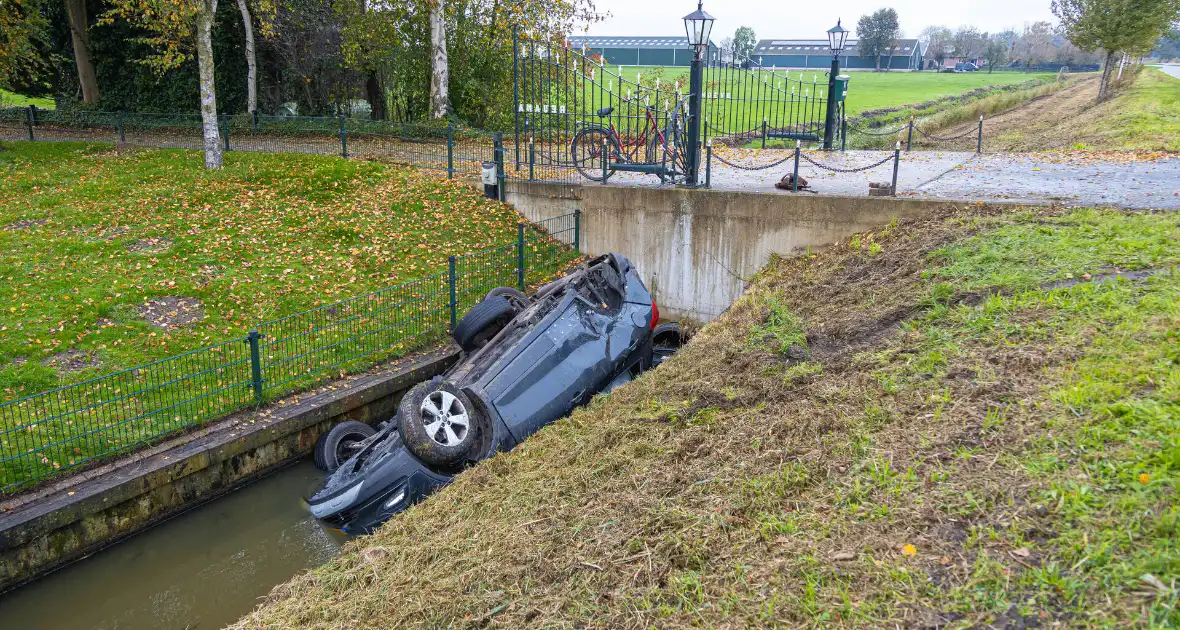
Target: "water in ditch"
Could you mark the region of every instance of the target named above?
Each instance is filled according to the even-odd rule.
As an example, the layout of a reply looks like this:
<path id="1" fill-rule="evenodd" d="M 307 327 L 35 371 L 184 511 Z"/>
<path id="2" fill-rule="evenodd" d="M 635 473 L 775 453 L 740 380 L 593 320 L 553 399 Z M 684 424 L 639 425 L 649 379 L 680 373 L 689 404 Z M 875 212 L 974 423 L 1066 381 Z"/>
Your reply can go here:
<path id="1" fill-rule="evenodd" d="M 218 629 L 250 611 L 271 588 L 305 569 L 322 563 L 335 555 L 346 536 L 326 528 L 310 516 L 302 501 L 322 480 L 322 473 L 306 460 L 111 547 L 23 587 L 0 595 L 0 628 L 28 630 L 52 629 L 151 630 Z"/>

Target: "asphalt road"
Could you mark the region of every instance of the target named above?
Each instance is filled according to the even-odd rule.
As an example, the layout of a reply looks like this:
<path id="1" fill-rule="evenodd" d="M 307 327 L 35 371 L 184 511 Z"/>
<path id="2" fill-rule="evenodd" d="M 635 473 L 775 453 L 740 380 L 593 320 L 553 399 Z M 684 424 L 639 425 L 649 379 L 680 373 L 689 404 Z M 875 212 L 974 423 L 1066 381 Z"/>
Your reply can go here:
<path id="1" fill-rule="evenodd" d="M 1162 71 L 1171 76 L 1180 79 L 1180 64 L 1161 64 L 1160 67 Z"/>

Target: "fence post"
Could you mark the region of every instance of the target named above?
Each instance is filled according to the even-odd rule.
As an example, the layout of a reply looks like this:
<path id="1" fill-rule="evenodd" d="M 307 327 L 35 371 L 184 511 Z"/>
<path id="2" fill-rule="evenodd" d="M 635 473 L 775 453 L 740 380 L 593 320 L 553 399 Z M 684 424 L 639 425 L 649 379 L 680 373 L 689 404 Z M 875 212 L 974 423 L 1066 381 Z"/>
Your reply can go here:
<path id="1" fill-rule="evenodd" d="M 34 135 L 35 113 L 36 105 L 29 105 L 27 112 L 27 126 L 28 138 L 31 142 L 35 139 Z"/>
<path id="2" fill-rule="evenodd" d="M 573 243 L 575 250 L 579 253 L 581 253 L 580 247 L 581 225 L 581 209 L 575 209 L 574 216 L 574 236 Z"/>
<path id="3" fill-rule="evenodd" d="M 250 348 L 251 378 L 256 404 L 262 404 L 263 400 L 263 383 L 260 356 L 260 340 L 262 336 L 257 330 L 250 330 L 247 336 L 247 342 Z"/>
<path id="4" fill-rule="evenodd" d="M 841 152 L 844 152 L 846 150 L 847 124 L 846 120 L 842 119 L 841 124 Z"/>
<path id="5" fill-rule="evenodd" d="M 530 135 L 528 153 L 529 167 L 529 180 L 532 181 L 535 179 L 535 150 L 534 139 Z"/>
<path id="6" fill-rule="evenodd" d="M 502 133 L 496 132 L 494 139 L 495 148 L 494 152 L 497 175 L 497 185 L 499 201 L 506 202 L 506 189 L 505 152 Z"/>
<path id="7" fill-rule="evenodd" d="M 229 124 L 229 115 L 222 115 L 221 118 L 222 122 L 224 146 L 225 151 L 230 151 Z"/>
<path id="8" fill-rule="evenodd" d="M 519 41 L 518 26 L 514 24 L 512 28 L 513 62 L 513 101 L 514 123 L 515 161 L 515 168 L 519 172 L 521 159 L 520 152 L 520 113 L 519 90 Z"/>
<path id="9" fill-rule="evenodd" d="M 799 168 L 801 149 L 801 141 L 797 140 L 795 150 L 793 175 L 792 192 L 798 192 Z"/>
<path id="10" fill-rule="evenodd" d="M 448 179 L 453 179 L 455 170 L 454 167 L 454 157 L 453 153 L 454 143 L 454 127 L 453 123 L 449 123 L 447 129 L 447 140 L 446 144 L 447 152 L 447 175 Z"/>
<path id="11" fill-rule="evenodd" d="M 252 132 L 256 134 L 259 130 L 259 116 L 257 110 L 251 111 L 251 122 Z"/>
<path id="12" fill-rule="evenodd" d="M 895 146 L 895 150 L 893 171 L 891 189 L 891 196 L 896 196 L 896 189 L 898 176 L 900 152 L 900 142 L 898 141 Z"/>
<path id="13" fill-rule="evenodd" d="M 761 144 L 761 148 L 764 149 L 766 148 L 767 131 L 767 122 L 765 119 L 762 121 Z"/>
<path id="14" fill-rule="evenodd" d="M 711 188 L 711 159 L 712 153 L 711 144 L 711 140 L 706 143 L 706 157 L 705 180 L 705 188 Z"/>
<path id="15" fill-rule="evenodd" d="M 118 137 L 120 142 L 125 142 L 125 126 L 124 113 L 120 110 L 117 114 L 117 121 Z"/>
<path id="16" fill-rule="evenodd" d="M 525 241 L 524 236 L 525 224 L 522 222 L 518 222 L 517 243 L 517 276 L 518 290 L 525 291 Z"/>
<path id="17" fill-rule="evenodd" d="M 914 128 L 915 121 L 913 116 L 911 116 L 911 120 L 909 121 L 907 133 L 906 152 L 910 152 L 911 148 L 912 137 Z"/>
<path id="18" fill-rule="evenodd" d="M 982 143 L 983 121 L 983 114 L 980 115 L 978 130 L 977 149 L 977 154 L 981 154 L 982 150 Z"/>
<path id="19" fill-rule="evenodd" d="M 449 300 L 448 304 L 450 313 L 450 327 L 453 332 L 457 323 L 457 301 L 456 278 L 456 259 L 453 255 L 448 257 L 448 274 Z"/>
<path id="20" fill-rule="evenodd" d="M 344 114 L 339 114 L 339 132 L 342 150 L 342 157 L 346 159 L 348 158 L 346 121 Z"/>

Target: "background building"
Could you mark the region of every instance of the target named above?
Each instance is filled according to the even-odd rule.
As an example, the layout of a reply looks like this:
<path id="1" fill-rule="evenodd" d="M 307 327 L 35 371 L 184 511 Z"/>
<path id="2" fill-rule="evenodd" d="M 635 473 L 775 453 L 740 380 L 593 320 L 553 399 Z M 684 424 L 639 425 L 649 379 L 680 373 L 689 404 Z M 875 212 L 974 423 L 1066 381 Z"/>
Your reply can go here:
<path id="1" fill-rule="evenodd" d="M 763 67 L 796 68 L 830 68 L 832 54 L 827 40 L 785 40 L 765 39 L 758 42 L 751 57 L 754 63 Z M 901 39 L 891 55 L 882 55 L 880 66 L 882 70 L 917 70 L 922 68 L 923 51 L 921 43 L 915 39 Z M 861 58 L 857 52 L 857 40 L 849 39 L 841 59 L 841 68 L 852 69 L 875 69 L 877 65 L 876 57 Z"/>
<path id="2" fill-rule="evenodd" d="M 608 65 L 677 66 L 689 66 L 694 52 L 689 48 L 686 37 L 680 36 L 675 37 L 659 36 L 646 37 L 640 36 L 577 36 L 569 38 L 570 49 L 584 50 L 586 55 L 600 55 Z M 710 40 L 709 49 L 711 58 L 716 57 L 716 46 Z"/>

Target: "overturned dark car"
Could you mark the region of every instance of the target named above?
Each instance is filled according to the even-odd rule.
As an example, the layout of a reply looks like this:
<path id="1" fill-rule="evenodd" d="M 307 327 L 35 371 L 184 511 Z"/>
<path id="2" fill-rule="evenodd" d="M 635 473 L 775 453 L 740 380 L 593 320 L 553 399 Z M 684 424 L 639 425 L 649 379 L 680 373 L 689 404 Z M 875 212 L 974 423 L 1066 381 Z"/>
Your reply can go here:
<path id="1" fill-rule="evenodd" d="M 619 254 L 609 254 L 587 262 L 567 276 L 540 288 L 531 298 L 512 288 L 495 289 L 456 324 L 453 337 L 463 351 L 461 359 L 443 375 L 415 386 L 402 399 L 395 417 L 377 430 L 354 422 L 338 424 L 316 448 L 317 465 L 335 470 L 308 501 L 312 514 L 347 533 L 369 533 L 384 521 L 450 481 L 459 471 L 499 451 L 511 449 L 538 429 L 562 417 L 595 395 L 629 381 L 676 351 L 681 336 L 675 323 L 657 326 L 659 315 L 653 299 L 629 261 Z"/>

